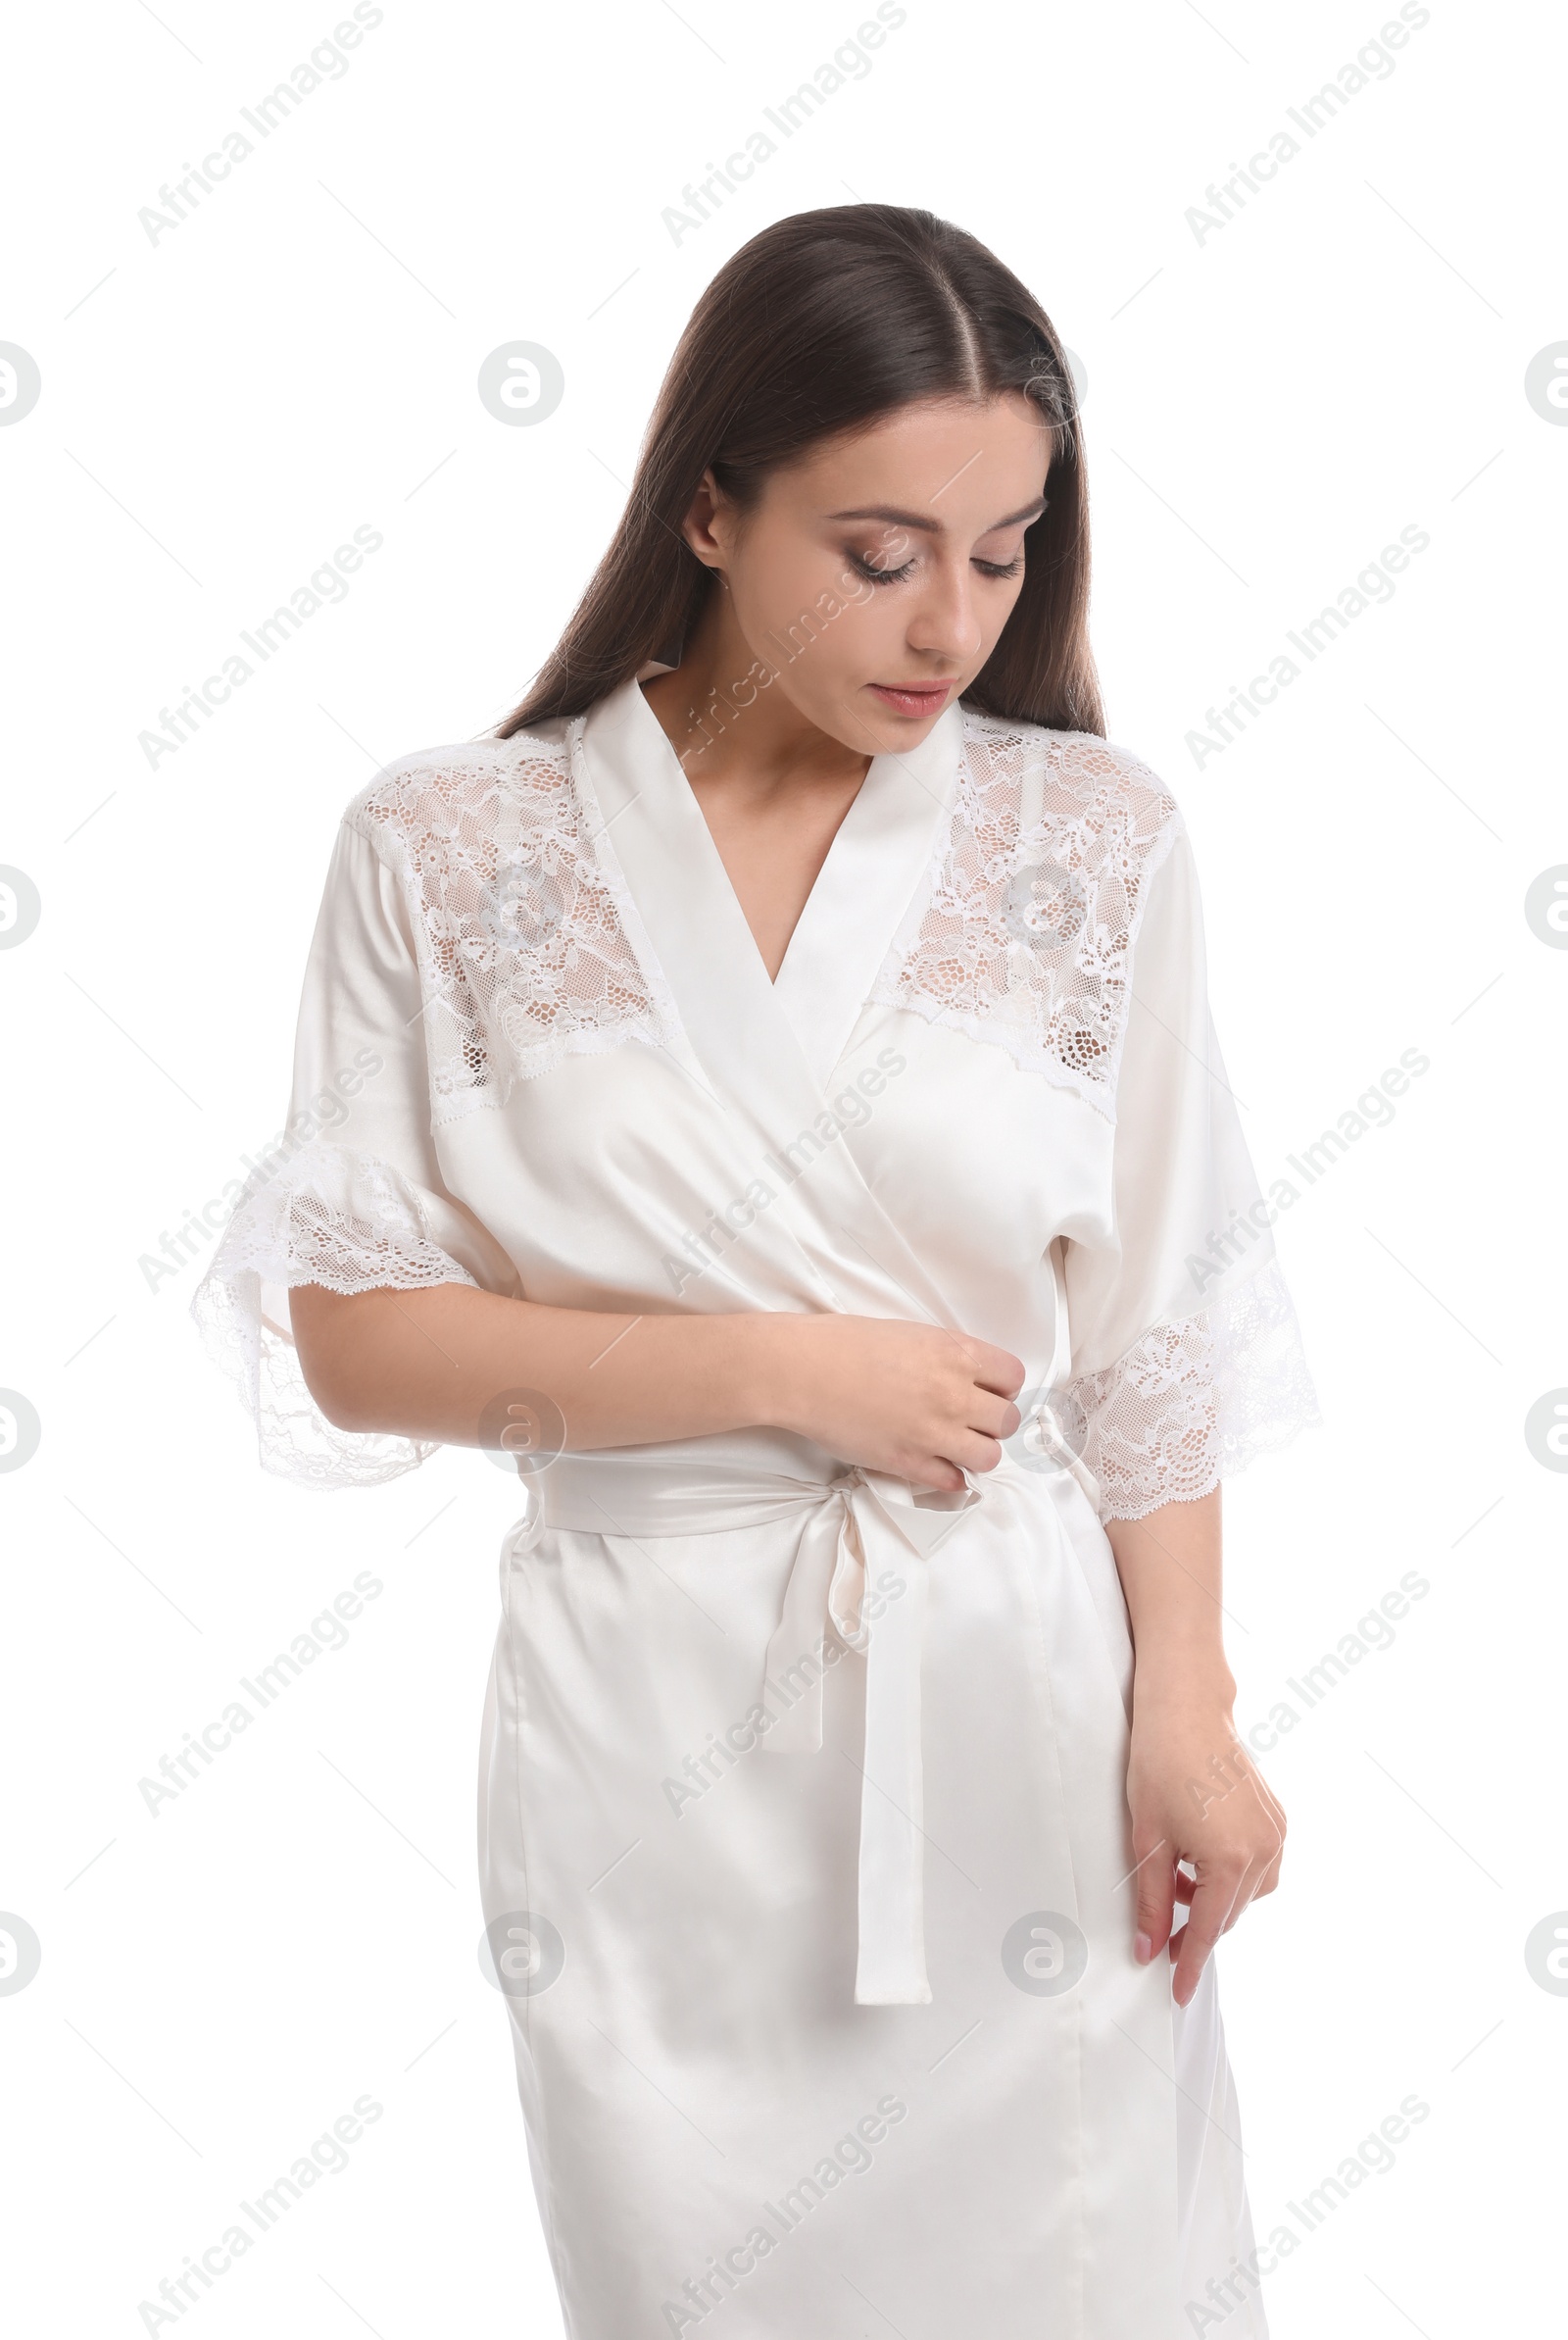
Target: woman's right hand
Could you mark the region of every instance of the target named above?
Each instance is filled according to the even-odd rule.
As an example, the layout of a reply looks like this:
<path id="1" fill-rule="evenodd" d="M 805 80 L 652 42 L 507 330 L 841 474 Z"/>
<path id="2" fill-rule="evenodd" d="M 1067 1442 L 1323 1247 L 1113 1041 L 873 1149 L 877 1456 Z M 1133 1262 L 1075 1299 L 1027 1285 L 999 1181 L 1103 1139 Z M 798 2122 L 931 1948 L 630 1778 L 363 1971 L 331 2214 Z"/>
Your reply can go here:
<path id="1" fill-rule="evenodd" d="M 953 1491 L 964 1485 L 963 1473 L 995 1469 L 1004 1440 L 1018 1429 L 1021 1418 L 1013 1401 L 1026 1376 L 1019 1358 L 983 1340 L 932 1326 L 897 1320 L 824 1314 L 756 1317 L 760 1354 L 760 1413 L 768 1423 L 809 1438 L 847 1462 L 934 1489 Z"/>

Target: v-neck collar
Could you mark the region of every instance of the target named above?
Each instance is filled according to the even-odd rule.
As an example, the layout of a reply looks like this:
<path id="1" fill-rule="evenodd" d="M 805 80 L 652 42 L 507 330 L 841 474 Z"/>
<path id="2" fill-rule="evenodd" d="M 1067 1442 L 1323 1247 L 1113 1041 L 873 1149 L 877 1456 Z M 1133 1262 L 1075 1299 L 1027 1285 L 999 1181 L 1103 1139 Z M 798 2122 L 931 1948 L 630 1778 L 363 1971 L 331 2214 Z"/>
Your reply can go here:
<path id="1" fill-rule="evenodd" d="M 815 1278 L 855 1313 L 917 1317 L 954 1326 L 952 1308 L 867 1185 L 850 1146 L 851 1125 L 842 1123 L 823 1094 L 886 951 L 912 905 L 956 787 L 962 740 L 961 712 L 947 710 L 914 756 L 874 758 L 861 791 L 841 827 L 791 944 L 790 983 L 772 984 L 700 806 L 656 716 L 634 679 L 604 698 L 568 727 L 574 774 L 601 856 L 617 869 L 634 925 L 653 955 L 678 1015 L 682 1046 L 735 1128 L 753 1175 L 775 1187 L 778 1220 L 788 1223 Z"/>
<path id="2" fill-rule="evenodd" d="M 612 764 L 630 779 L 652 824 L 672 844 L 677 837 L 687 920 L 706 929 L 710 978 L 740 985 L 755 1000 L 760 985 L 782 1012 L 818 1084 L 826 1082 L 845 1048 L 882 962 L 934 854 L 956 795 L 964 730 L 959 706 L 946 708 L 924 739 L 908 750 L 876 755 L 834 838 L 791 936 L 777 977 L 771 981 L 701 806 L 654 711 L 635 678 L 598 702 L 584 721 L 584 745 L 596 771 Z M 617 810 L 625 811 L 630 795 L 623 790 Z"/>

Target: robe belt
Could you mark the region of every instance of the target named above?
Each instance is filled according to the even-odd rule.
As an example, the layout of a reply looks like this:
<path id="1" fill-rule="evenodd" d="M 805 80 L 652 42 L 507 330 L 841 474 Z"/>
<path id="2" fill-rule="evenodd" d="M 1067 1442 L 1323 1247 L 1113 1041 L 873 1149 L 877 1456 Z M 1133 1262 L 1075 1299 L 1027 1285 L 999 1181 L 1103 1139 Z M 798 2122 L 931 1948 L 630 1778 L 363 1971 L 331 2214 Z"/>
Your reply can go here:
<path id="1" fill-rule="evenodd" d="M 667 1458 L 652 1448 L 593 1456 L 564 1455 L 530 1481 L 530 1513 L 508 1539 L 505 1555 L 519 1559 L 546 1527 L 639 1539 L 722 1531 L 805 1517 L 777 1625 L 767 1645 L 758 1701 L 774 1719 L 760 1744 L 771 1754 L 821 1750 L 824 1673 L 850 1650 L 865 1656 L 865 1714 L 858 1855 L 858 1946 L 855 2000 L 861 2005 L 927 2004 L 931 1999 L 924 1950 L 921 1665 L 930 1557 L 956 1523 L 1024 1474 L 1006 1454 L 996 1471 L 951 1494 L 915 1488 L 902 1480 L 856 1468 L 827 1482 Z"/>

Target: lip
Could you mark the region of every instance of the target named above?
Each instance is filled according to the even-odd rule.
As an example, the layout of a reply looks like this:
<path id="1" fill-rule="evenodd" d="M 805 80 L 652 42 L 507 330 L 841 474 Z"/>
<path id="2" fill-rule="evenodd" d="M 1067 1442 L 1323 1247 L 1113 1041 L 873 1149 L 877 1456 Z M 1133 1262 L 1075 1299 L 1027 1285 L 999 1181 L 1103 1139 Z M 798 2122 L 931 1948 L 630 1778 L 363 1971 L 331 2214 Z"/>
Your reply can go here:
<path id="1" fill-rule="evenodd" d="M 868 685 L 875 695 L 894 712 L 906 717 L 927 718 L 941 710 L 955 687 L 950 680 L 936 684 L 924 685 Z"/>

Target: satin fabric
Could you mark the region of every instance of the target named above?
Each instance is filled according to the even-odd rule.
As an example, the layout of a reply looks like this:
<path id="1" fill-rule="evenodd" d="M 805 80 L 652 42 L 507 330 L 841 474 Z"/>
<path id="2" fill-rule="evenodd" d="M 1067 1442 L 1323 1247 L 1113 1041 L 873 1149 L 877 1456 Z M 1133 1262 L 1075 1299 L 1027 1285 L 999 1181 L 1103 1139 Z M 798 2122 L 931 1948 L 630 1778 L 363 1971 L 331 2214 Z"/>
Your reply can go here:
<path id="1" fill-rule="evenodd" d="M 486 1706 L 480 1839 L 486 1914 L 498 1930 L 551 1928 L 562 1962 L 509 1999 L 540 2201 L 572 2333 L 648 2332 L 853 2335 L 888 2324 L 914 2340 L 969 2329 L 1002 2340 L 1048 2331 L 1092 2340 L 1169 2340 L 1194 2328 L 1183 2306 L 1250 2248 L 1234 2104 L 1211 1969 L 1189 2010 L 1172 2009 L 1167 1967 L 1138 1967 L 1124 1780 L 1131 1653 L 1105 1535 L 1070 1473 L 1038 1476 L 1012 1462 L 915 1569 L 926 1591 L 921 1697 L 924 2004 L 864 2005 L 856 1982 L 906 1908 L 867 1906 L 886 1881 L 866 1866 L 865 1800 L 900 1784 L 876 1777 L 873 1658 L 845 1647 L 814 1680 L 822 1722 L 776 1663 L 794 1591 L 826 1601 L 844 1499 L 823 1480 L 813 1521 L 757 1469 L 703 1496 L 612 1469 L 562 1486 L 502 1549 L 503 1623 Z M 1076 1928 L 1089 1961 L 1075 1987 L 1051 1991 L 1053 1942 Z M 1045 1962 L 1035 1994 L 1019 1930 Z M 1256 2312 L 1227 2318 L 1232 2331 L 1262 2331 Z"/>
<path id="2" fill-rule="evenodd" d="M 1126 1779 L 1131 1653 L 1125 1607 L 1090 1473 L 1021 1433 L 1001 1468 L 946 1502 L 860 1470 L 804 1438 L 760 1429 L 624 1452 L 573 1454 L 569 1428 L 522 1458 L 522 1518 L 506 1539 L 480 1763 L 480 1875 L 492 1969 L 510 2015 L 534 2181 L 571 2340 L 708 2331 L 717 2340 L 953 2340 L 1262 2339 L 1256 2289 L 1241 2283 L 1217 2321 L 1212 2288 L 1251 2255 L 1240 2135 L 1211 1968 L 1187 2011 L 1173 2010 L 1166 1963 L 1137 1967 Z M 1196 1302 L 1190 1261 L 1255 1203 L 1257 1188 L 1211 1036 L 1196 874 L 1180 825 L 1161 831 L 1145 867 L 1113 1104 L 1046 1054 L 1025 1061 L 881 979 L 922 929 L 960 795 L 970 718 L 951 709 L 910 755 L 875 758 L 770 984 L 699 808 L 636 681 L 567 724 L 409 760 L 350 807 L 333 858 L 302 1002 L 291 1124 L 323 1134 L 228 1267 L 287 1325 L 272 1278 L 352 1288 L 466 1277 L 490 1291 L 634 1319 L 661 1310 L 847 1311 L 971 1331 L 1018 1353 L 1033 1390 L 1109 1369 Z M 584 886 L 618 972 L 547 1047 L 572 968 L 545 912 Z M 1044 735 L 1019 725 L 1017 824 L 1041 819 Z M 456 997 L 456 965 L 501 972 L 483 1004 Z M 387 1440 L 343 1464 L 382 1472 L 418 1463 Z M 532 957 L 509 907 L 545 937 Z"/>
<path id="3" fill-rule="evenodd" d="M 543 1463 L 501 1560 L 504 1618 L 486 1705 L 480 1855 L 487 1919 L 534 1946 L 539 1962 L 509 1996 L 537 2190 L 568 2324 L 576 2340 L 666 2331 L 820 2340 L 893 2327 L 912 2340 L 975 2331 L 992 2340 L 1171 2340 L 1194 2329 L 1186 2303 L 1251 2249 L 1234 2104 L 1211 1971 L 1188 2011 L 1173 2010 L 1166 1964 L 1138 1967 L 1125 1780 L 1131 1650 L 1110 1546 L 1078 1478 L 1017 1443 L 998 1472 L 943 1504 L 773 1432 Z M 732 1193 L 782 1163 L 866 1051 L 850 1047 L 875 965 L 912 911 L 956 784 L 957 717 L 942 719 L 914 760 L 876 759 L 771 986 L 692 795 L 639 690 L 629 685 L 573 728 L 574 772 L 624 877 L 640 940 L 668 979 L 689 1049 L 678 1069 L 731 1143 Z M 774 1276 L 800 1305 L 960 1325 L 936 1246 L 912 1247 L 845 1141 L 780 1188 L 735 1274 Z M 1030 1332 L 1033 1369 L 1049 1377 L 1065 1358 L 1061 1271 L 1048 1261 Z M 1266 2328 L 1252 2296 L 1225 2331 L 1251 2340 Z M 1056 1988 L 1082 1944 L 1082 1976 Z"/>

